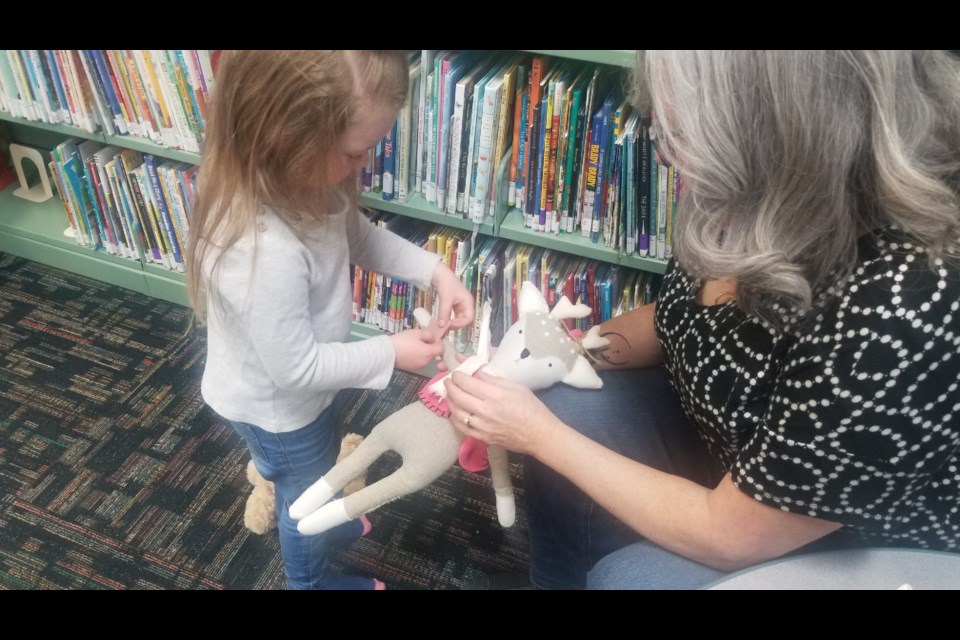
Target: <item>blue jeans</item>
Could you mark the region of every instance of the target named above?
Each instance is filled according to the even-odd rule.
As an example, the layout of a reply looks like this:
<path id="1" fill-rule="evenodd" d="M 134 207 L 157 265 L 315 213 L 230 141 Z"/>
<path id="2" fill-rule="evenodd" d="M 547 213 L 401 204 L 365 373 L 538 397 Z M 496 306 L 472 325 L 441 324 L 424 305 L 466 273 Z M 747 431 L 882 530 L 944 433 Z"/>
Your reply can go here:
<path id="1" fill-rule="evenodd" d="M 706 566 L 680 557 L 649 542 L 601 507 L 565 478 L 529 456 L 524 460 L 524 482 L 529 528 L 531 564 L 530 579 L 536 587 L 551 589 L 582 589 L 588 586 L 587 575 L 602 558 L 637 543 L 634 555 L 610 557 L 591 577 L 590 588 L 690 588 L 710 583 L 724 574 Z M 684 413 L 665 370 L 660 368 L 601 373 L 604 384 L 602 391 L 575 389 L 559 384 L 538 395 L 559 418 L 593 440 L 621 454 L 655 468 L 713 488 L 721 479 L 722 472 Z"/>
<path id="2" fill-rule="evenodd" d="M 374 588 L 373 579 L 341 574 L 328 567 L 327 557 L 330 543 L 358 538 L 364 528 L 360 520 L 353 520 L 320 535 L 306 536 L 297 531 L 296 522 L 289 517 L 289 506 L 304 491 L 329 470 L 335 463 L 339 449 L 336 425 L 331 424 L 331 411 L 328 409 L 310 424 L 291 432 L 273 433 L 248 423 L 230 422 L 247 444 L 253 461 L 261 475 L 274 483 L 280 545 L 288 589 L 320 589 L 365 590 Z"/>

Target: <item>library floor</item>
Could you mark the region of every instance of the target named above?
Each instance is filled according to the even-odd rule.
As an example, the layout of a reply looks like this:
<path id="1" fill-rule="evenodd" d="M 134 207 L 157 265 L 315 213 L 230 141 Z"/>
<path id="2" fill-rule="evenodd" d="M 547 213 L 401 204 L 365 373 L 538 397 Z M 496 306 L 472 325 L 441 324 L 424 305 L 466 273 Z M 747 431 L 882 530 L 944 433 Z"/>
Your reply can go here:
<path id="1" fill-rule="evenodd" d="M 243 527 L 243 510 L 249 487 L 244 475 L 248 452 L 229 426 L 203 404 L 199 388 L 206 343 L 200 336 L 185 333 L 190 319 L 186 308 L 0 253 L 0 589 L 281 589 L 284 585 L 276 532 L 257 537 Z M 454 589 L 483 574 L 525 571 L 528 561 L 521 467 L 513 465 L 519 508 L 517 525 L 506 530 L 497 525 L 489 477 L 452 469 L 425 490 L 385 506 L 370 515 L 373 532 L 332 555 L 333 565 L 342 571 L 379 577 L 391 589 Z M 344 431 L 365 434 L 380 418 L 412 400 L 424 378 L 396 372 L 389 388 L 380 392 L 348 390 L 340 394 L 335 405 Z M 371 470 L 368 483 L 393 470 L 400 459 L 386 456 Z"/>

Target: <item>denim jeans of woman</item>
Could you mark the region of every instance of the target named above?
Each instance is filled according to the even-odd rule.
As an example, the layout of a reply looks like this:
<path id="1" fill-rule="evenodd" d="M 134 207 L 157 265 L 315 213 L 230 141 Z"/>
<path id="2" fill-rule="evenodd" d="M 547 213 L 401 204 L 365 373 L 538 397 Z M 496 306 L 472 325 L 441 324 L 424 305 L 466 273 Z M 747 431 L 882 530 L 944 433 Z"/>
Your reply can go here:
<path id="1" fill-rule="evenodd" d="M 529 456 L 523 461 L 531 553 L 531 580 L 535 586 L 548 589 L 616 588 L 642 589 L 697 588 L 724 576 L 722 572 L 679 556 L 646 541 L 559 474 Z M 601 373 L 605 386 L 600 390 L 579 390 L 559 384 L 538 395 L 561 420 L 597 442 L 621 454 L 668 473 L 682 476 L 712 488 L 723 475 L 685 415 L 663 368 Z"/>
<path id="2" fill-rule="evenodd" d="M 307 537 L 297 531 L 296 522 L 289 517 L 289 506 L 305 490 L 335 465 L 339 441 L 338 430 L 332 421 L 329 408 L 310 424 L 291 432 L 273 433 L 251 424 L 232 422 L 234 428 L 247 444 L 253 461 L 261 475 L 275 484 L 276 506 L 281 551 L 288 589 L 320 589 L 365 590 L 374 588 L 373 579 L 341 574 L 333 570 L 328 563 L 328 554 L 331 543 L 353 540 L 361 535 L 364 525 L 357 519 L 322 534 Z"/>

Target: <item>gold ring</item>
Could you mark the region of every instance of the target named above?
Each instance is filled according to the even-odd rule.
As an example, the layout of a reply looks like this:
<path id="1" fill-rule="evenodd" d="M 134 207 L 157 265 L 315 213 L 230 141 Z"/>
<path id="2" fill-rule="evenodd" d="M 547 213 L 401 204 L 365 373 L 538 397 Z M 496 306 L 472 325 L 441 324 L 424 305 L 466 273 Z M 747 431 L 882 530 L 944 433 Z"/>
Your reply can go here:
<path id="1" fill-rule="evenodd" d="M 469 413 L 465 416 L 463 421 L 465 425 L 469 427 L 471 423 L 472 418 L 474 415 L 473 413 Z"/>

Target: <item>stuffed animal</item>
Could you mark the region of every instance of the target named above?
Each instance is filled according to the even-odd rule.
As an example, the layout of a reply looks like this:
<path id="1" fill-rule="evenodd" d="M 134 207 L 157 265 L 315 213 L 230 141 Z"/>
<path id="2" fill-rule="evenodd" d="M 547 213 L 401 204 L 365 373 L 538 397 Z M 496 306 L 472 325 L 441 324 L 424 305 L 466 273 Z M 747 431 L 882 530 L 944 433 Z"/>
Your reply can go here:
<path id="1" fill-rule="evenodd" d="M 388 502 L 422 489 L 439 477 L 459 459 L 466 466 L 473 466 L 483 444 L 462 435 L 450 421 L 443 400 L 446 390 L 443 379 L 456 369 L 470 374 L 482 368 L 486 373 L 524 384 L 532 389 L 542 389 L 561 382 L 580 388 L 601 388 L 602 382 L 588 360 L 588 350 L 605 346 L 607 342 L 594 326 L 580 341 L 571 337 L 562 320 L 588 316 L 591 308 L 581 304 L 574 305 L 564 296 L 551 312 L 541 293 L 532 283 L 524 282 L 518 295 L 518 320 L 505 334 L 495 354 L 490 358 L 490 304 L 484 303 L 477 355 L 458 365 L 450 340 L 444 340 L 444 361 L 449 372 L 436 377 L 421 393 L 421 400 L 406 406 L 376 425 L 356 450 L 305 491 L 290 507 L 290 516 L 298 522 L 298 530 L 305 535 L 318 534 L 374 510 Z M 515 519 L 515 504 L 506 449 L 491 445 L 486 451 L 496 497 L 498 520 L 503 527 L 511 527 Z M 395 472 L 348 496 L 334 500 L 334 496 L 350 481 L 367 470 L 387 450 L 398 452 L 403 462 Z M 431 326 L 430 313 L 418 308 L 414 315 L 421 326 Z"/>
<path id="2" fill-rule="evenodd" d="M 244 516 L 244 525 L 252 532 L 259 535 L 264 534 L 276 527 L 275 492 L 273 483 L 267 480 L 261 476 L 252 459 L 247 464 L 246 473 L 247 479 L 253 487 L 251 492 L 246 501 Z"/>
<path id="3" fill-rule="evenodd" d="M 247 479 L 253 488 L 245 503 L 244 524 L 252 532 L 261 535 L 277 527 L 274 484 L 261 476 L 254 463 L 251 459 L 246 468 Z M 363 436 L 355 433 L 348 433 L 342 438 L 340 450 L 336 462 L 338 463 L 355 450 L 359 444 L 363 440 Z M 365 485 L 366 473 L 362 473 L 343 488 L 343 494 L 348 495 L 360 489 Z"/>

